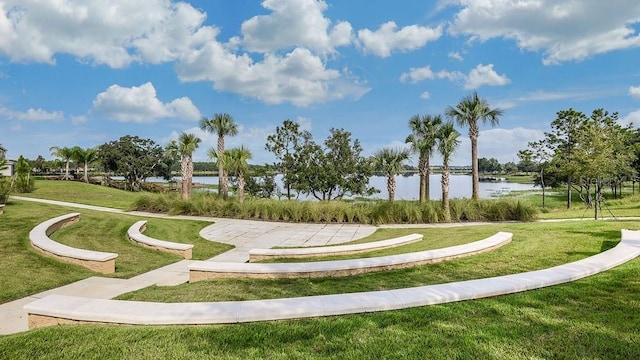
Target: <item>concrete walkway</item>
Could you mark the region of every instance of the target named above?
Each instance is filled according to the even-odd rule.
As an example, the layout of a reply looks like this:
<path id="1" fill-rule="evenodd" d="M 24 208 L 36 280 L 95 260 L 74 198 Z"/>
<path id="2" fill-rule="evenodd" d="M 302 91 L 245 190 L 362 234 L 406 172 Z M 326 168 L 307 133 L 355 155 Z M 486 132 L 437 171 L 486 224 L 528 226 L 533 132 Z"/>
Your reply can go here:
<path id="1" fill-rule="evenodd" d="M 246 262 L 249 258 L 248 252 L 253 248 L 260 248 L 278 246 L 312 246 L 340 244 L 368 236 L 377 230 L 375 226 L 352 224 L 297 224 L 203 217 L 178 216 L 134 211 L 130 212 L 118 209 L 59 201 L 13 196 L 10 199 L 21 201 L 30 201 L 74 208 L 151 218 L 162 218 L 209 221 L 214 223 L 201 230 L 200 235 L 208 240 L 234 245 L 236 248 L 212 258 L 207 261 L 234 262 Z M 183 260 L 128 279 L 93 277 L 4 304 L 0 304 L 0 335 L 11 334 L 28 330 L 26 316 L 23 306 L 52 294 L 87 297 L 98 299 L 110 299 L 119 295 L 154 285 L 163 286 L 173 286 L 187 282 L 189 278 L 188 266 L 193 260 Z"/>

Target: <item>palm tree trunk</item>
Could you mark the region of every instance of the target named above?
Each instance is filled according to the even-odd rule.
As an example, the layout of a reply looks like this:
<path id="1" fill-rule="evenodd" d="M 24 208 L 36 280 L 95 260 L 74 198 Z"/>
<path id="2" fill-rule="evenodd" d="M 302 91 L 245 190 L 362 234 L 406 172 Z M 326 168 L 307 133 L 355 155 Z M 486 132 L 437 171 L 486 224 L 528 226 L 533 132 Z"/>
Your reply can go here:
<path id="1" fill-rule="evenodd" d="M 244 193 L 245 181 L 243 172 L 239 172 L 238 175 L 238 201 L 241 203 L 243 203 Z"/>
<path id="2" fill-rule="evenodd" d="M 443 164 L 442 175 L 441 179 L 442 193 L 442 205 L 444 217 L 444 222 L 450 222 L 451 218 L 449 200 L 449 181 L 450 183 L 449 174 L 449 169 L 448 164 Z"/>
<path id="3" fill-rule="evenodd" d="M 428 157 L 423 157 L 419 159 L 420 184 L 420 192 L 419 196 L 420 202 L 425 202 L 429 197 L 429 161 Z"/>
<path id="4" fill-rule="evenodd" d="M 190 199 L 190 186 L 191 180 L 189 176 L 189 158 L 185 156 L 181 156 L 181 171 L 182 179 L 181 190 L 183 199 Z"/>
<path id="5" fill-rule="evenodd" d="M 479 180 L 478 163 L 477 140 L 477 135 L 475 136 L 471 135 L 470 138 L 471 142 L 472 162 L 472 200 L 479 200 Z"/>
<path id="6" fill-rule="evenodd" d="M 225 183 L 225 177 L 223 164 L 222 159 L 224 152 L 224 137 L 219 134 L 217 143 L 218 161 L 218 173 L 219 181 L 218 188 L 218 192 L 226 201 L 228 194 Z"/>
<path id="7" fill-rule="evenodd" d="M 395 176 L 392 174 L 388 174 L 387 177 L 387 182 L 388 198 L 389 202 L 393 203 L 394 202 L 395 194 L 395 186 L 396 188 L 395 180 Z"/>
<path id="8" fill-rule="evenodd" d="M 84 182 L 86 183 L 90 182 L 88 180 L 88 164 L 86 161 L 84 164 Z"/>
<path id="9" fill-rule="evenodd" d="M 69 172 L 69 162 L 67 159 L 65 169 L 65 175 L 63 179 L 64 180 L 68 180 L 70 179 Z"/>

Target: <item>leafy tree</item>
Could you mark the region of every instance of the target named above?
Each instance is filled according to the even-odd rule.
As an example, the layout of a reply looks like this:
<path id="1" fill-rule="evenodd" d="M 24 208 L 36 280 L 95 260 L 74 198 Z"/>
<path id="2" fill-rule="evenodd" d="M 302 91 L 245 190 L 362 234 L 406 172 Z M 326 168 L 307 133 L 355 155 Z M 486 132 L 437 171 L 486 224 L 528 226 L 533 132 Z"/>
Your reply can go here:
<path id="1" fill-rule="evenodd" d="M 491 109 L 485 99 L 480 99 L 476 91 L 473 94 L 463 98 L 461 102 L 454 107 L 449 106 L 445 111 L 447 117 L 456 121 L 459 126 L 467 126 L 469 129 L 469 137 L 471 142 L 472 162 L 472 200 L 479 200 L 479 183 L 478 160 L 477 144 L 479 133 L 479 122 L 485 124 L 488 122 L 493 126 L 499 124 L 499 117 L 503 115 L 503 111 L 497 108 Z"/>
<path id="2" fill-rule="evenodd" d="M 38 173 L 42 173 L 46 163 L 46 159 L 41 155 L 37 155 L 39 156 L 34 160 L 31 163 L 32 168 Z"/>
<path id="3" fill-rule="evenodd" d="M 275 179 L 275 173 L 268 164 L 263 167 L 260 167 L 255 170 L 255 177 L 247 177 L 245 188 L 246 192 L 251 196 L 263 198 L 270 198 L 277 194 L 278 188 Z"/>
<path id="4" fill-rule="evenodd" d="M 429 161 L 436 143 L 437 132 L 442 122 L 442 117 L 439 115 L 434 116 L 430 115 L 415 115 L 409 119 L 409 126 L 412 133 L 406 138 L 405 143 L 411 144 L 411 149 L 418 154 L 418 169 L 420 176 L 420 183 L 419 198 L 421 202 L 429 200 L 429 185 L 430 166 Z"/>
<path id="5" fill-rule="evenodd" d="M 225 169 L 231 174 L 235 174 L 237 179 L 238 186 L 237 189 L 238 190 L 237 197 L 239 202 L 242 203 L 244 199 L 245 177 L 249 171 L 249 167 L 247 162 L 252 156 L 250 151 L 242 146 L 243 147 L 226 150 L 223 156 L 223 161 Z"/>
<path id="6" fill-rule="evenodd" d="M 199 146 L 201 139 L 194 134 L 182 132 L 177 141 L 173 139 L 168 145 L 166 150 L 169 157 L 173 159 L 180 158 L 180 168 L 182 180 L 181 183 L 181 193 L 183 199 L 188 199 L 191 197 L 191 193 L 193 178 L 193 162 L 192 155 Z"/>
<path id="7" fill-rule="evenodd" d="M 522 162 L 530 162 L 536 165 L 538 173 L 538 180 L 542 190 L 542 207 L 545 208 L 545 190 L 546 186 L 544 172 L 545 174 L 545 168 L 549 166 L 548 164 L 552 157 L 548 144 L 544 139 L 540 141 L 532 142 L 528 142 L 528 149 L 519 151 L 518 155 Z"/>
<path id="8" fill-rule="evenodd" d="M 497 159 L 493 158 L 488 159 L 483 157 L 478 159 L 478 169 L 480 173 L 494 173 L 501 172 L 502 170 L 502 166 Z"/>
<path id="9" fill-rule="evenodd" d="M 203 117 L 200 121 L 199 125 L 202 130 L 218 136 L 217 143 L 217 157 L 219 160 L 224 152 L 224 140 L 225 136 L 235 136 L 238 132 L 237 126 L 232 116 L 227 113 L 217 113 L 210 119 Z M 228 182 L 224 171 L 222 162 L 218 161 L 219 191 L 225 201 L 228 196 L 227 182 Z"/>
<path id="10" fill-rule="evenodd" d="M 387 178 L 388 199 L 390 203 L 394 202 L 396 186 L 395 177 L 405 171 L 403 162 L 409 159 L 410 152 L 405 149 L 383 148 L 374 153 L 372 160 L 372 166 L 377 171 L 383 172 Z"/>
<path id="11" fill-rule="evenodd" d="M 578 139 L 579 132 L 587 121 L 587 117 L 583 113 L 570 108 L 570 109 L 557 112 L 557 117 L 551 124 L 552 131 L 549 133 L 545 133 L 546 138 L 554 154 L 554 161 L 558 163 L 558 168 L 562 170 L 565 175 L 567 187 L 567 209 L 571 209 L 571 197 L 573 182 L 573 177 L 577 171 L 574 161 L 574 154 Z"/>
<path id="12" fill-rule="evenodd" d="M 573 150 L 573 157 L 577 171 L 587 189 L 588 205 L 594 201 L 594 219 L 598 218 L 603 199 L 602 189 L 605 182 L 614 178 L 622 172 L 627 172 L 631 162 L 631 151 L 626 147 L 628 142 L 629 128 L 624 128 L 618 124 L 618 113 L 610 114 L 602 109 L 595 109 L 588 120 L 583 123 L 577 134 L 576 145 Z M 588 186 L 593 184 L 594 188 L 593 199 Z"/>
<path id="13" fill-rule="evenodd" d="M 283 175 L 283 183 L 286 190 L 287 199 L 291 200 L 292 194 L 292 186 L 296 181 L 296 161 L 295 156 L 305 138 L 311 138 L 311 134 L 307 131 L 301 131 L 298 123 L 286 119 L 281 126 L 276 127 L 276 133 L 268 136 L 265 149 L 273 153 L 279 162 L 274 163 L 274 167 Z"/>
<path id="14" fill-rule="evenodd" d="M 51 155 L 61 159 L 65 164 L 65 174 L 61 180 L 68 180 L 72 179 L 69 173 L 69 162 L 73 159 L 74 153 L 73 148 L 65 147 L 60 147 L 54 146 L 50 148 Z"/>
<path id="15" fill-rule="evenodd" d="M 72 148 L 72 158 L 76 164 L 82 164 L 84 169 L 83 181 L 87 183 L 89 182 L 88 175 L 89 165 L 97 161 L 99 157 L 97 148 L 91 148 L 83 149 L 77 146 Z"/>
<path id="16" fill-rule="evenodd" d="M 32 177 L 31 179 L 31 166 L 28 160 L 26 160 L 21 154 L 15 165 L 15 174 L 13 179 L 13 183 L 12 187 L 19 193 L 27 193 L 33 191 L 34 187 L 34 182 Z"/>
<path id="17" fill-rule="evenodd" d="M 296 191 L 308 194 L 319 200 L 327 200 L 340 199 L 345 196 L 356 195 L 369 195 L 375 192 L 374 188 L 368 186 L 369 179 L 372 174 L 368 159 L 361 155 L 362 147 L 357 139 L 352 142 L 351 133 L 342 129 L 331 128 L 329 137 L 323 143 L 324 147 L 314 142 L 309 134 L 304 134 L 302 143 L 298 146 L 294 155 L 295 173 L 293 186 Z"/>
<path id="18" fill-rule="evenodd" d="M 450 175 L 449 162 L 452 155 L 460 144 L 460 140 L 458 140 L 460 133 L 454 128 L 453 123 L 446 123 L 440 127 L 437 136 L 437 148 L 443 159 L 441 182 L 442 190 L 442 205 L 444 216 L 444 222 L 451 222 L 451 216 L 449 202 L 449 191 Z"/>
<path id="19" fill-rule="evenodd" d="M 513 174 L 517 172 L 518 171 L 518 167 L 516 163 L 512 162 L 508 162 L 503 165 L 503 169 L 505 173 L 509 174 Z"/>
<path id="20" fill-rule="evenodd" d="M 130 190 L 137 191 L 140 189 L 140 185 L 147 177 L 154 176 L 161 176 L 166 178 L 170 178 L 170 166 L 174 159 L 167 157 L 163 148 L 150 139 L 142 139 L 137 136 L 126 135 L 117 140 L 101 145 L 98 149 L 102 166 L 106 172 L 112 172 L 124 176 Z"/>

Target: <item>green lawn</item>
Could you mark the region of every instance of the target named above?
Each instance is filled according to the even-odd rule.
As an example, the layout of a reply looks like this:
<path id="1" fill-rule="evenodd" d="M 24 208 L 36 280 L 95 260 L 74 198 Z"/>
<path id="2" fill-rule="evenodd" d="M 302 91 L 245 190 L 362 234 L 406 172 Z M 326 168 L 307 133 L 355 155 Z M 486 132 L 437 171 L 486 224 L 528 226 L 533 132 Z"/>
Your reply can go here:
<path id="1" fill-rule="evenodd" d="M 32 193 L 16 194 L 21 196 L 47 199 L 108 207 L 127 210 L 140 195 L 140 193 L 130 192 L 98 185 L 88 184 L 82 182 L 72 181 L 46 180 L 35 180 L 35 189 Z"/>
<path id="2" fill-rule="evenodd" d="M 636 359 L 640 358 L 640 258 L 606 272 L 572 283 L 517 294 L 464 302 L 385 312 L 308 319 L 219 326 L 160 326 L 156 327 L 60 326 L 0 337 L 0 359 L 317 359 Z M 544 268 L 585 258 L 615 246 L 620 238 L 620 228 L 640 229 L 640 221 L 592 222 L 573 221 L 557 223 L 505 223 L 462 228 L 396 229 L 379 230 L 364 242 L 418 232 L 426 235 L 422 242 L 368 254 L 372 256 L 440 247 L 481 239 L 502 230 L 515 233 L 513 242 L 491 252 L 421 267 L 339 278 L 267 280 L 229 280 L 207 281 L 167 288 L 153 287 L 124 295 L 120 298 L 156 301 L 210 301 L 286 297 L 398 288 L 501 275 Z M 32 203 L 12 201 L 0 219 L 0 276 L 3 280 L 0 302 L 74 281 L 95 273 L 42 256 L 28 245 L 27 233 L 38 222 L 56 215 L 77 210 Z M 56 234 L 58 241 L 73 243 L 81 240 L 78 231 L 95 231 L 93 235 L 127 249 L 136 248 L 122 239 L 122 231 L 136 219 L 129 216 L 100 214 L 82 211 L 81 222 Z M 187 233 L 196 236 L 202 222 L 173 222 L 151 219 L 147 235 L 175 241 Z M 639 200 L 632 198 L 607 202 L 616 216 L 640 216 Z M 577 207 L 571 213 L 561 210 L 563 199 L 559 194 L 554 200 L 559 208 L 540 215 L 544 217 L 572 217 L 584 210 Z M 122 263 L 122 272 L 133 274 L 138 263 Z M 156 253 L 146 254 L 144 262 L 155 262 Z M 77 202 L 87 202 L 85 194 L 76 194 Z M 96 198 L 92 204 L 106 206 L 107 201 Z"/>
<path id="3" fill-rule="evenodd" d="M 640 358 L 640 296 L 640 259 L 605 272 L 573 283 L 511 295 L 479 300 L 386 312 L 308 319 L 220 326 L 162 326 L 156 327 L 60 326 L 0 337 L 0 358 L 23 359 L 154 359 L 158 358 L 221 359 L 325 359 L 397 359 L 635 359 Z M 206 299 L 275 297 L 399 287 L 511 273 L 550 266 L 587 257 L 614 246 L 620 237 L 619 228 L 640 228 L 640 222 L 573 222 L 556 224 L 514 224 L 467 228 L 480 238 L 498 228 L 513 231 L 515 235 L 513 243 L 489 253 L 416 268 L 339 279 L 237 281 L 208 281 L 183 286 L 183 291 L 193 286 L 190 297 Z M 429 229 L 424 231 L 435 245 L 459 229 Z M 184 301 L 171 295 L 169 289 L 152 289 L 147 293 L 137 292 L 136 299 L 159 293 L 163 301 Z"/>
<path id="4" fill-rule="evenodd" d="M 119 253 L 116 263 L 116 273 L 110 276 L 126 278 L 181 260 L 180 256 L 157 251 L 137 245 L 127 240 L 126 231 L 140 217 L 104 213 L 23 201 L 10 201 L 0 219 L 0 276 L 3 280 L 3 285 L 0 289 L 0 303 L 16 299 L 92 276 L 101 275 L 79 266 L 65 263 L 48 257 L 37 251 L 30 245 L 28 234 L 35 225 L 50 218 L 72 212 L 81 212 L 81 217 L 78 223 L 60 230 L 51 236 L 57 241 L 80 248 Z M 198 231 L 210 223 L 199 221 L 149 219 L 147 234 L 165 240 L 195 244 L 193 254 L 195 259 L 205 259 L 229 250 L 232 246 L 208 241 L 199 237 Z"/>

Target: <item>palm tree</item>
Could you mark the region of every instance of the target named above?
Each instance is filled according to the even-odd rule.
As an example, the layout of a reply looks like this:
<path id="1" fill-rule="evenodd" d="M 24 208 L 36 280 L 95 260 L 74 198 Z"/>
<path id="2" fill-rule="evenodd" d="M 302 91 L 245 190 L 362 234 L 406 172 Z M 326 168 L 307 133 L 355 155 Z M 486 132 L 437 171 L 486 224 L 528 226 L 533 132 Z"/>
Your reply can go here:
<path id="1" fill-rule="evenodd" d="M 223 164 L 226 170 L 230 173 L 236 173 L 238 180 L 238 190 L 237 194 L 238 200 L 241 204 L 244 198 L 245 176 L 248 172 L 249 169 L 247 160 L 251 159 L 252 155 L 250 151 L 242 146 L 239 148 L 235 148 L 225 151 L 223 158 Z"/>
<path id="2" fill-rule="evenodd" d="M 87 183 L 89 182 L 88 177 L 88 169 L 90 164 L 98 160 L 98 148 L 91 148 L 83 149 L 77 146 L 72 148 L 73 154 L 72 159 L 78 164 L 83 164 L 84 172 L 83 181 Z"/>
<path id="3" fill-rule="evenodd" d="M 183 132 L 179 137 L 178 141 L 172 140 L 167 147 L 168 154 L 173 158 L 180 157 L 181 167 L 181 193 L 183 199 L 189 199 L 191 195 L 193 172 L 193 164 L 192 155 L 199 146 L 201 139 L 193 134 Z"/>
<path id="4" fill-rule="evenodd" d="M 404 172 L 404 161 L 409 160 L 410 152 L 406 149 L 402 149 L 384 148 L 379 150 L 373 155 L 372 164 L 375 170 L 383 172 L 387 178 L 387 186 L 389 202 L 393 202 L 395 197 L 395 188 L 396 190 L 395 176 Z"/>
<path id="5" fill-rule="evenodd" d="M 412 132 L 406 139 L 405 142 L 411 144 L 411 149 L 418 154 L 419 158 L 418 164 L 418 168 L 420 176 L 420 185 L 419 198 L 421 202 L 427 201 L 429 198 L 430 184 L 429 180 L 430 170 L 430 157 L 436 144 L 436 138 L 438 129 L 442 122 L 442 117 L 439 115 L 434 116 L 428 115 L 423 116 L 415 115 L 409 119 L 409 126 Z"/>
<path id="6" fill-rule="evenodd" d="M 72 178 L 69 174 L 69 161 L 74 157 L 74 152 L 73 148 L 52 146 L 50 149 L 51 155 L 61 159 L 61 160 L 65 162 L 65 174 L 61 180 L 69 180 Z"/>
<path id="7" fill-rule="evenodd" d="M 479 126 L 478 122 L 480 121 L 484 124 L 488 122 L 493 126 L 499 123 L 499 116 L 503 115 L 503 111 L 497 108 L 491 109 L 485 99 L 480 99 L 476 91 L 473 94 L 466 97 L 455 107 L 449 106 L 445 111 L 446 116 L 450 119 L 455 120 L 459 126 L 468 126 L 469 130 L 469 136 L 471 141 L 472 163 L 472 200 L 479 200 L 479 182 L 478 163 L 477 142 L 479 134 Z"/>
<path id="8" fill-rule="evenodd" d="M 449 165 L 450 158 L 460 144 L 460 140 L 458 140 L 460 133 L 454 129 L 453 123 L 449 122 L 441 126 L 437 136 L 437 148 L 443 159 L 441 183 L 442 187 L 442 205 L 445 222 L 451 222 L 451 217 L 449 203 L 449 181 L 450 176 Z"/>
<path id="9" fill-rule="evenodd" d="M 212 134 L 217 134 L 218 138 L 217 143 L 217 158 L 221 159 L 224 152 L 224 136 L 235 136 L 238 132 L 237 126 L 232 116 L 227 113 L 217 113 L 210 119 L 203 117 L 200 121 L 200 129 L 201 129 Z M 219 191 L 223 198 L 223 199 L 227 199 L 228 195 L 227 183 L 227 179 L 224 171 L 222 162 L 218 161 Z"/>

